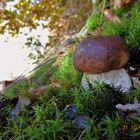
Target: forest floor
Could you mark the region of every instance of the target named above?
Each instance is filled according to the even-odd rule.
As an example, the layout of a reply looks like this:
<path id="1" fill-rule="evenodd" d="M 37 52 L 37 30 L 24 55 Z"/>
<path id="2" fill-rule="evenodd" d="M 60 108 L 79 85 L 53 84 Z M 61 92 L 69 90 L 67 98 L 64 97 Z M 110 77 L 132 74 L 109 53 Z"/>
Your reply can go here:
<path id="1" fill-rule="evenodd" d="M 139 17 L 140 13 L 140 4 L 139 1 L 137 3 L 128 7 L 123 7 L 118 10 L 111 11 L 122 22 L 114 21 L 110 18 L 110 23 L 102 13 L 94 13 L 95 11 L 88 16 L 83 18 L 84 19 L 88 18 L 86 22 L 78 21 L 82 24 L 76 28 L 74 33 L 71 31 L 76 24 L 69 26 L 68 34 L 61 38 L 55 48 L 50 51 L 50 54 L 46 61 L 34 70 L 28 78 L 24 78 L 10 82 L 11 81 L 6 81 L 3 83 L 5 87 L 3 93 L 0 97 L 0 122 L 1 120 L 0 129 L 0 138 L 5 140 L 12 139 L 16 139 L 51 140 L 140 140 L 140 113 L 139 109 L 140 95 L 140 85 L 139 83 L 131 89 L 131 91 L 124 93 L 119 89 L 102 83 L 97 83 L 96 87 L 91 87 L 93 92 L 84 90 L 81 85 L 81 81 L 83 73 L 78 71 L 74 68 L 72 59 L 74 50 L 77 44 L 84 38 L 95 35 L 116 35 L 122 37 L 126 42 L 129 48 L 131 56 L 129 61 L 125 68 L 131 76 L 136 77 L 139 81 L 140 65 L 140 42 L 139 38 L 140 26 L 140 21 Z M 129 105 L 139 105 L 135 112 L 128 111 L 124 112 L 120 111 L 116 108 L 116 104 Z M 85 25 L 87 30 L 76 34 Z M 98 20 L 96 19 L 100 19 L 100 25 Z"/>

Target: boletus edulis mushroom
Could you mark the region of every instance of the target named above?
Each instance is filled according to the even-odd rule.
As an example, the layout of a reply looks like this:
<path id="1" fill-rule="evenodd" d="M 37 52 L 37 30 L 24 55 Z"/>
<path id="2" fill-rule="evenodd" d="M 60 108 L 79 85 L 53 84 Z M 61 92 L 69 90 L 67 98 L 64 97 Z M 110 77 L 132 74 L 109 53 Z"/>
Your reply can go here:
<path id="1" fill-rule="evenodd" d="M 84 72 L 82 80 L 82 83 L 84 88 L 88 88 L 88 85 L 87 78 L 91 84 L 94 85 L 94 82 L 98 80 L 117 87 L 121 87 L 122 91 L 128 91 L 131 87 L 132 86 L 131 81 L 127 73 L 123 67 L 123 66 L 127 64 L 128 61 L 130 56 L 129 51 L 125 42 L 123 39 L 117 36 L 98 36 L 94 37 L 91 37 L 87 38 L 81 42 L 79 44 L 75 50 L 74 52 L 73 59 L 73 63 L 75 68 L 80 71 Z"/>

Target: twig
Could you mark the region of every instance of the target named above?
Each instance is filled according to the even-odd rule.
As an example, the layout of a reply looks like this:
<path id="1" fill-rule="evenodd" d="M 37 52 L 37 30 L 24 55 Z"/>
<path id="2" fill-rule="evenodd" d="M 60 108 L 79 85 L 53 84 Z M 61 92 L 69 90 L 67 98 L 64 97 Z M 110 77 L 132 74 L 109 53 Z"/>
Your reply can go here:
<path id="1" fill-rule="evenodd" d="M 44 60 L 44 62 L 34 68 L 28 72 L 27 71 L 28 69 L 25 70 L 22 74 L 12 81 L 12 83 L 11 83 L 6 87 L 2 90 L 0 92 L 0 96 L 7 97 L 5 96 L 3 95 L 5 94 L 2 94 L 8 87 L 12 85 L 21 80 L 27 79 L 28 81 L 28 78 L 26 78 L 26 75 L 28 75 L 34 71 L 38 69 L 44 65 L 49 63 L 50 61 L 51 60 L 56 58 L 52 58 L 48 60 Z"/>
<path id="2" fill-rule="evenodd" d="M 86 129 L 84 129 L 77 140 L 81 140 L 82 137 L 86 131 Z"/>

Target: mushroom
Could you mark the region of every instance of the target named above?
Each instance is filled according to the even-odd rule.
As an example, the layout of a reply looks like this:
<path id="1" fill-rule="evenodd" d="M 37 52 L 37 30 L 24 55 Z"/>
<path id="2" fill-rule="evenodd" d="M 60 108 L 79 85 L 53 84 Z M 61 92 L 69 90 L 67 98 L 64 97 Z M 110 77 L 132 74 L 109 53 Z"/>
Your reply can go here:
<path id="1" fill-rule="evenodd" d="M 122 91 L 126 92 L 127 91 L 132 87 L 131 79 L 130 78 L 126 71 L 123 67 L 128 61 L 130 56 L 128 48 L 123 39 L 117 36 L 98 36 L 94 37 L 91 37 L 87 38 L 80 43 L 74 51 L 73 60 L 74 67 L 78 70 L 84 72 L 82 80 L 82 84 L 85 89 L 87 89 L 89 84 L 88 85 L 89 81 L 93 86 L 95 85 L 95 81 L 99 81 L 104 82 L 108 84 L 113 85 L 116 87 L 121 87 Z"/>

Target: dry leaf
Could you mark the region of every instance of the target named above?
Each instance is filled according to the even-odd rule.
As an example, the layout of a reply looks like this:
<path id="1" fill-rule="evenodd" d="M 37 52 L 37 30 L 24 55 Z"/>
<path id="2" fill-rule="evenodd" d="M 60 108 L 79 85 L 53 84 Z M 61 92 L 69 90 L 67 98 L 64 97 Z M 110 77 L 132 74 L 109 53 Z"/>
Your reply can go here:
<path id="1" fill-rule="evenodd" d="M 129 70 L 130 76 L 135 77 L 140 79 L 140 64 L 133 64 L 135 65 L 131 65 L 129 68 Z"/>
<path id="2" fill-rule="evenodd" d="M 102 31 L 103 31 L 101 27 L 99 27 L 96 29 L 96 33 L 94 34 L 98 35 L 101 35 Z"/>
<path id="3" fill-rule="evenodd" d="M 114 0 L 113 4 L 114 2 L 114 8 L 121 8 L 122 6 L 122 0 Z"/>
<path id="4" fill-rule="evenodd" d="M 134 3 L 136 0 L 114 0 L 113 4 L 114 6 L 114 8 L 120 8 L 124 6 L 127 6 Z"/>
<path id="5" fill-rule="evenodd" d="M 64 59 L 65 53 L 60 53 L 57 58 L 54 64 L 54 66 L 59 67 L 60 65 L 62 60 Z"/>
<path id="6" fill-rule="evenodd" d="M 134 3 L 136 0 L 123 0 L 123 6 L 126 6 Z"/>
<path id="7" fill-rule="evenodd" d="M 44 91 L 46 91 L 48 87 L 47 85 L 39 87 L 36 89 L 30 88 L 28 92 L 32 95 L 36 97 L 38 97 L 42 95 Z"/>
<path id="8" fill-rule="evenodd" d="M 140 72 L 137 73 L 130 75 L 134 77 L 140 78 Z"/>
<path id="9" fill-rule="evenodd" d="M 3 89 L 4 91 L 6 87 L 7 88 L 10 84 L 14 82 L 15 81 L 3 80 L 5 81 L 1 81 L 0 84 L 0 89 L 3 94 Z"/>
<path id="10" fill-rule="evenodd" d="M 111 13 L 110 10 L 111 9 L 105 9 L 104 12 L 105 17 L 107 21 L 120 22 L 121 21 L 119 17 L 118 16 Z"/>
<path id="11" fill-rule="evenodd" d="M 71 44 L 67 46 L 68 48 L 68 50 L 70 50 L 74 51 L 76 47 L 76 45 L 75 44 Z"/>
<path id="12" fill-rule="evenodd" d="M 1 81 L 1 83 L 5 89 L 8 85 L 9 85 L 15 81 L 3 80 L 5 81 Z"/>
<path id="13" fill-rule="evenodd" d="M 53 78 L 51 78 L 51 84 L 54 85 L 58 84 L 59 82 L 57 79 Z"/>

